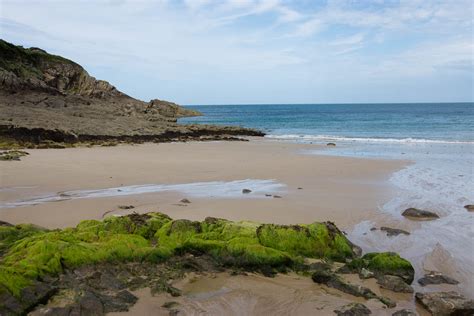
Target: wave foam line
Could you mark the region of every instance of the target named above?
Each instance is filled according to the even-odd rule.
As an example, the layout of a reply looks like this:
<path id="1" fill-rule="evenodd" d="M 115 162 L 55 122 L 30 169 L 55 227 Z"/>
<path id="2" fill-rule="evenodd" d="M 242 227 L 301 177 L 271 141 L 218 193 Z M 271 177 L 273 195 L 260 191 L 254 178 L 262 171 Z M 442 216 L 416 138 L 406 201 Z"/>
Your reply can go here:
<path id="1" fill-rule="evenodd" d="M 428 139 L 406 138 L 399 139 L 395 138 L 374 138 L 352 137 L 335 136 L 327 135 L 310 135 L 288 134 L 282 135 L 267 135 L 264 137 L 275 139 L 292 140 L 315 141 L 343 141 L 362 142 L 366 142 L 399 143 L 425 143 L 448 144 L 474 144 L 474 141 L 452 141 L 440 140 Z"/>
<path id="2" fill-rule="evenodd" d="M 8 202 L 0 204 L 0 208 L 11 208 L 52 202 L 56 202 L 74 199 L 112 197 L 133 195 L 151 193 L 175 191 L 190 197 L 201 198 L 238 198 L 242 197 L 249 198 L 262 198 L 267 194 L 280 192 L 286 185 L 279 183 L 272 179 L 267 180 L 257 179 L 244 179 L 246 180 L 224 181 L 200 182 L 180 184 L 157 184 L 135 185 L 93 190 L 79 190 L 59 192 L 55 194 L 43 196 L 39 196 L 31 199 L 12 202 Z M 242 189 L 249 189 L 253 191 L 249 194 L 242 194 Z"/>

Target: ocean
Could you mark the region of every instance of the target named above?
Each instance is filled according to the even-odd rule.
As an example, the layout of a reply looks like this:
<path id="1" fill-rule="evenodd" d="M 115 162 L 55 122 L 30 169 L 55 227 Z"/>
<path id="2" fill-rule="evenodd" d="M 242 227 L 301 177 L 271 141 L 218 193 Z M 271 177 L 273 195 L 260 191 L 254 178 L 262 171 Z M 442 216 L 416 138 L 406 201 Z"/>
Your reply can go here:
<path id="1" fill-rule="evenodd" d="M 367 233 L 375 224 L 369 220 L 358 224 L 349 233 L 350 239 L 367 251 L 396 251 L 413 262 L 419 278 L 426 269 L 441 270 L 460 279 L 463 292 L 474 297 L 474 213 L 467 211 L 463 205 L 474 204 L 474 103 L 414 103 L 410 104 L 374 104 L 232 105 L 192 106 L 205 115 L 198 117 L 181 119 L 180 123 L 189 123 L 235 125 L 260 129 L 267 133 L 267 138 L 282 141 L 301 142 L 318 145 L 330 142 L 336 143 L 336 147 L 317 146 L 300 154 L 345 156 L 372 159 L 402 159 L 408 161 L 408 166 L 390 176 L 390 181 L 398 192 L 394 198 L 378 208 L 381 214 L 386 214 L 395 223 L 408 224 L 412 235 L 387 238 L 382 233 Z M 413 225 L 401 216 L 401 212 L 410 206 L 437 212 L 441 219 L 417 223 Z"/>

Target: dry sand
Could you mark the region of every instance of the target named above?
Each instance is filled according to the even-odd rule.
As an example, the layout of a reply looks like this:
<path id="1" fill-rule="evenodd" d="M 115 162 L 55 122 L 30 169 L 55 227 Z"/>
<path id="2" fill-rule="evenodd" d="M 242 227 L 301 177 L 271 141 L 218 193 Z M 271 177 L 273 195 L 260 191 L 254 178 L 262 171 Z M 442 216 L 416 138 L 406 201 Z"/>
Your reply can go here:
<path id="1" fill-rule="evenodd" d="M 248 198 L 244 196 L 237 198 L 189 198 L 192 202 L 184 207 L 179 201 L 186 196 L 178 192 L 166 192 L 114 197 L 61 201 L 21 207 L 0 209 L 0 220 L 15 223 L 31 223 L 50 228 L 74 226 L 83 219 L 101 219 L 104 213 L 117 214 L 130 212 L 161 211 L 174 218 L 203 219 L 208 216 L 220 217 L 235 220 L 250 220 L 288 224 L 331 220 L 344 229 L 363 220 L 379 216 L 376 209 L 391 197 L 393 188 L 386 181 L 391 173 L 403 167 L 405 162 L 308 155 L 300 154 L 306 149 L 314 149 L 315 145 L 296 144 L 265 140 L 253 140 L 249 142 L 203 142 L 129 145 L 109 147 L 28 150 L 31 154 L 18 162 L 1 162 L 0 167 L 0 201 L 9 202 L 70 190 L 82 190 L 146 184 L 174 184 L 221 180 L 226 181 L 246 179 L 273 179 L 287 186 L 279 199 L 270 197 L 261 199 Z M 117 209 L 119 205 L 134 205 L 136 209 L 124 211 Z"/>

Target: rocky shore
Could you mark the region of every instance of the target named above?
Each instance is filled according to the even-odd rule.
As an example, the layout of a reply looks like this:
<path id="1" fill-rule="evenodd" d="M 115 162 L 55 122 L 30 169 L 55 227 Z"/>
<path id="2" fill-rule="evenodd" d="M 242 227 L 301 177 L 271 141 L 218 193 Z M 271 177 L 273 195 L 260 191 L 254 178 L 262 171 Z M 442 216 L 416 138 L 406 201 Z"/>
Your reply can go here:
<path id="1" fill-rule="evenodd" d="M 30 314 L 35 315 L 101 315 L 109 312 L 126 311 L 139 300 L 132 292 L 140 288 L 150 288 L 153 294 L 166 293 L 172 297 L 181 297 L 181 290 L 173 284 L 191 272 L 201 274 L 217 272 L 226 272 L 235 275 L 252 271 L 272 278 L 278 273 L 296 272 L 303 276 L 311 277 L 314 282 L 349 295 L 355 298 L 359 297 L 369 300 L 378 300 L 396 314 L 397 301 L 377 294 L 373 290 L 347 281 L 343 276 L 347 273 L 357 273 L 362 278 L 376 278 L 381 287 L 396 292 L 413 292 L 410 285 L 414 277 L 414 269 L 408 261 L 393 253 L 370 253 L 362 256 L 359 248 L 351 243 L 332 222 L 314 223 L 307 225 L 279 225 L 250 222 L 234 222 L 217 218 L 207 218 L 203 221 L 175 220 L 161 213 L 131 214 L 119 217 L 111 216 L 102 221 L 88 220 L 81 222 L 77 227 L 60 230 L 49 230 L 26 224 L 13 226 L 5 222 L 0 222 L 0 315 Z M 474 303 L 455 293 L 440 293 L 427 294 L 417 293 L 416 298 L 434 315 L 472 315 Z M 352 306 L 341 306 L 341 310 L 333 311 L 339 315 L 370 315 L 370 310 L 362 304 Z M 170 314 L 180 314 L 180 304 L 169 303 Z M 365 313 L 350 312 L 354 308 Z"/>
<path id="2" fill-rule="evenodd" d="M 88 74 L 80 65 L 63 57 L 52 55 L 39 48 L 25 48 L 0 40 L 0 147 L 6 149 L 18 147 L 41 148 L 59 148 L 76 144 L 101 144 L 113 142 L 160 142 L 198 140 L 236 140 L 238 136 L 264 136 L 262 132 L 246 128 L 202 125 L 182 125 L 177 123 L 177 119 L 181 117 L 202 115 L 197 111 L 188 109 L 171 102 L 156 99 L 146 102 L 135 99 L 118 90 L 108 82 L 96 79 Z"/>

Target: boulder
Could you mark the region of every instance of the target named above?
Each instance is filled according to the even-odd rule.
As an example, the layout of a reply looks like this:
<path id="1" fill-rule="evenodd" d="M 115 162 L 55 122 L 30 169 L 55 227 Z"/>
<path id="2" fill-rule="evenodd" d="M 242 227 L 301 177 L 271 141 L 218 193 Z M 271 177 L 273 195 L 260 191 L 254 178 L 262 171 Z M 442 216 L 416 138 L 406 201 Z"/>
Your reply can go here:
<path id="1" fill-rule="evenodd" d="M 364 305 L 360 303 L 351 303 L 341 307 L 341 308 L 333 311 L 339 316 L 360 316 L 369 315 L 373 313 Z"/>
<path id="2" fill-rule="evenodd" d="M 408 208 L 401 214 L 404 216 L 410 218 L 424 220 L 431 220 L 439 218 L 439 217 L 436 213 L 428 211 L 415 208 Z"/>
<path id="3" fill-rule="evenodd" d="M 389 275 L 385 275 L 378 278 L 377 282 L 382 288 L 390 290 L 395 292 L 408 293 L 412 293 L 414 292 L 413 288 L 409 285 L 405 283 L 405 282 L 402 278 L 395 276 Z"/>
<path id="4" fill-rule="evenodd" d="M 410 235 L 411 234 L 407 231 L 400 229 L 393 228 L 387 227 L 381 227 L 380 230 L 386 232 L 386 235 L 390 237 L 393 236 L 397 236 L 401 234 L 408 235 Z"/>
<path id="5" fill-rule="evenodd" d="M 418 280 L 418 283 L 422 286 L 424 286 L 432 284 L 448 284 L 455 285 L 460 283 L 456 280 L 450 277 L 446 276 L 441 273 L 435 272 L 430 272 L 423 277 Z"/>
<path id="6" fill-rule="evenodd" d="M 463 296 L 456 292 L 452 291 L 450 292 L 442 292 L 420 293 L 415 294 L 416 301 L 428 310 L 433 316 L 456 315 L 474 315 L 474 300 L 468 300 Z"/>

